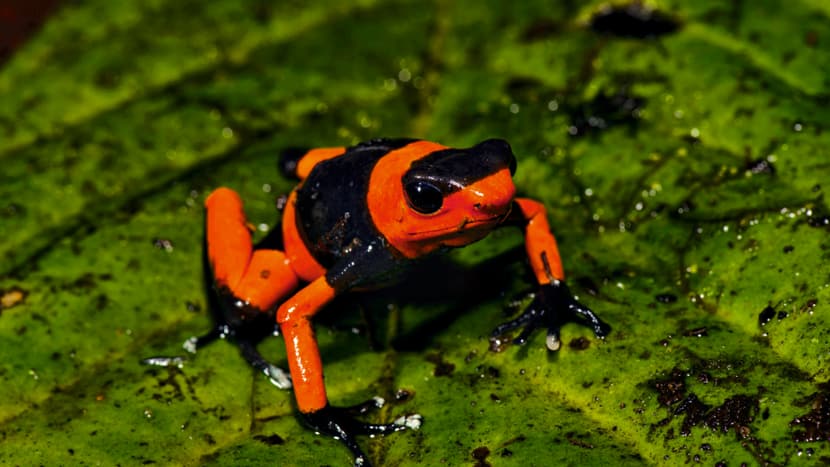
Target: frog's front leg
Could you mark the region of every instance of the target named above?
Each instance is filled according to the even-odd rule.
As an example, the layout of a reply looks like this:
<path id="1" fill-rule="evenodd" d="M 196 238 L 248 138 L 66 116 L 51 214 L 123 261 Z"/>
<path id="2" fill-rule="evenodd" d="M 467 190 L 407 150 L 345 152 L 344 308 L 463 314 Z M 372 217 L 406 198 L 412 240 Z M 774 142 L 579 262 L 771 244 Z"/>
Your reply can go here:
<path id="1" fill-rule="evenodd" d="M 383 406 L 383 399 L 376 398 L 369 402 L 350 408 L 333 407 L 328 402 L 324 384 L 322 363 L 311 320 L 312 316 L 336 296 L 335 288 L 328 281 L 329 276 L 316 279 L 280 306 L 276 317 L 284 337 L 297 405 L 306 421 L 315 431 L 332 436 L 344 443 L 353 453 L 356 466 L 367 466 L 369 462 L 355 439 L 356 435 L 384 435 L 409 428 L 416 429 L 420 426 L 421 418 L 418 414 L 402 417 L 389 424 L 372 424 L 357 420 L 352 416 Z"/>
<path id="2" fill-rule="evenodd" d="M 533 331 L 540 327 L 546 327 L 548 332 L 546 343 L 549 350 L 556 351 L 560 346 L 560 327 L 569 322 L 591 326 L 597 337 L 604 338 L 610 331 L 610 326 L 601 320 L 592 310 L 575 299 L 564 282 L 565 277 L 556 241 L 550 230 L 543 204 L 527 198 L 516 198 L 513 209 L 507 223 L 520 225 L 524 229 L 526 250 L 530 264 L 539 285 L 538 289 L 533 300 L 526 310 L 517 318 L 499 326 L 492 332 L 495 339 L 507 332 L 521 327 L 525 328 L 513 342 L 519 344 L 524 344 Z"/>

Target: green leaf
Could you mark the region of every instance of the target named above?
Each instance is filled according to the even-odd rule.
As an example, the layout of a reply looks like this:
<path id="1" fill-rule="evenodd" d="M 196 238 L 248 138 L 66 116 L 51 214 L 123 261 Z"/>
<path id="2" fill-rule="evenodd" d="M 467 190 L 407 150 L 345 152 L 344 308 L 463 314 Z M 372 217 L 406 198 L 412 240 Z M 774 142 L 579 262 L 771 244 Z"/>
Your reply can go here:
<path id="1" fill-rule="evenodd" d="M 14 465 L 138 464 L 349 465 L 346 448 L 303 427 L 292 398 L 248 367 L 232 344 L 213 343 L 177 368 L 143 367 L 141 358 L 183 354 L 182 341 L 211 327 L 202 274 L 203 199 L 222 184 L 239 190 L 259 237 L 277 222 L 273 200 L 293 187 L 276 169 L 276 157 L 284 147 L 342 145 L 382 136 L 419 136 L 462 148 L 492 136 L 507 138 L 520 160 L 515 180 L 522 195 L 543 200 L 562 252 L 570 288 L 614 327 L 605 341 L 572 324 L 563 329 L 564 347 L 552 355 L 539 333 L 525 346 L 489 351 L 489 331 L 515 313 L 530 289 L 519 233 L 504 231 L 456 252 L 423 282 L 339 301 L 319 316 L 317 326 L 330 400 L 340 406 L 380 395 L 392 402 L 371 419 L 389 421 L 404 413 L 423 414 L 423 429 L 361 442 L 375 463 L 393 465 L 591 465 L 740 464 L 827 462 L 830 259 L 828 132 L 830 7 L 819 1 L 771 2 L 662 1 L 606 5 L 597 2 L 382 2 L 289 4 L 261 2 L 70 1 L 0 71 L 0 356 L 0 463 Z M 283 342 L 273 337 L 259 347 L 270 360 L 285 367 Z M 624 14 L 641 15 L 634 32 L 619 29 Z"/>

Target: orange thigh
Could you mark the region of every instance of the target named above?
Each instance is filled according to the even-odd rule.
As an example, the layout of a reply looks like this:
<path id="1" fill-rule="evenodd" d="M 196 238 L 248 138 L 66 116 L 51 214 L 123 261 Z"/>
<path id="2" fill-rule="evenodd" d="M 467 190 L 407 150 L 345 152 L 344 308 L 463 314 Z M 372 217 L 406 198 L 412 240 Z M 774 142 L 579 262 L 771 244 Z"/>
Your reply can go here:
<path id="1" fill-rule="evenodd" d="M 287 259 L 284 253 L 276 250 L 256 250 L 253 254 L 248 268 L 236 287 L 231 289 L 236 297 L 262 310 L 267 310 L 275 307 L 278 303 L 298 286 L 298 278 L 292 269 L 287 263 Z"/>
<path id="2" fill-rule="evenodd" d="M 271 309 L 283 298 L 298 286 L 298 278 L 289 265 L 285 254 L 276 250 L 253 250 L 251 235 L 243 209 L 242 201 L 236 192 L 227 188 L 218 188 L 208 197 L 205 203 L 207 210 L 206 232 L 208 256 L 216 285 L 230 289 L 234 296 L 261 310 Z"/>

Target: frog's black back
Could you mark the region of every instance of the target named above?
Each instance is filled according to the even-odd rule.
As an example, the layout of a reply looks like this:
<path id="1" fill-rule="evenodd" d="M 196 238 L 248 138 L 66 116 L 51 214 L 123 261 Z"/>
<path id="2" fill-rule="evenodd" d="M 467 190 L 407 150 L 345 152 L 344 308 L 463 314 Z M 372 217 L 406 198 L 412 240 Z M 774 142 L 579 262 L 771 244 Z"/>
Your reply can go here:
<path id="1" fill-rule="evenodd" d="M 371 173 L 378 161 L 390 151 L 405 146 L 415 140 L 409 139 L 380 139 L 350 147 L 345 154 L 318 163 L 298 189 L 295 208 L 297 228 L 314 258 L 325 268 L 329 268 L 338 260 L 361 248 L 365 248 L 382 237 L 372 222 L 366 201 Z M 377 249 L 386 249 L 381 245 L 377 245 Z"/>

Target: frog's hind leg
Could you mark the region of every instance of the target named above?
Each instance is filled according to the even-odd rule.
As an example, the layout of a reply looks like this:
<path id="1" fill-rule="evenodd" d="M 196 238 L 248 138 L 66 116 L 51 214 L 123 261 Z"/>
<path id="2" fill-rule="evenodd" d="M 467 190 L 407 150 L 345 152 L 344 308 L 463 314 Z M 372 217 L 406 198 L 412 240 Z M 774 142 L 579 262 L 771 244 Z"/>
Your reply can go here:
<path id="1" fill-rule="evenodd" d="M 276 386 L 286 388 L 291 386 L 290 381 L 285 371 L 267 362 L 259 353 L 256 346 L 262 339 L 279 331 L 274 318 L 274 308 L 299 285 L 299 279 L 288 264 L 284 253 L 275 249 L 254 249 L 241 199 L 234 191 L 226 188 L 218 188 L 208 197 L 205 203 L 207 209 L 206 232 L 206 267 L 207 283 L 212 285 L 211 306 L 217 325 L 204 336 L 189 339 L 185 344 L 185 349 L 192 352 L 218 338 L 228 338 L 238 345 L 243 356 L 254 368 L 266 374 Z"/>
<path id="2" fill-rule="evenodd" d="M 242 202 L 237 193 L 227 188 L 218 188 L 208 197 L 205 203 L 207 211 L 206 230 L 206 247 L 207 259 L 212 275 L 214 286 L 218 291 L 226 291 L 240 302 L 237 306 L 251 307 L 264 312 L 273 311 L 277 304 L 298 286 L 299 280 L 292 268 L 288 265 L 284 252 L 274 249 L 254 249 L 251 234 L 243 209 Z"/>

